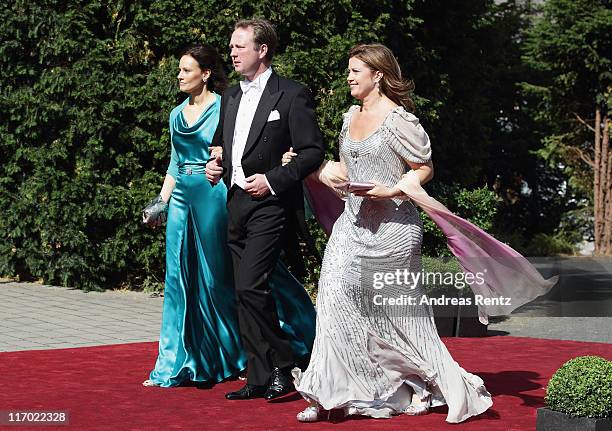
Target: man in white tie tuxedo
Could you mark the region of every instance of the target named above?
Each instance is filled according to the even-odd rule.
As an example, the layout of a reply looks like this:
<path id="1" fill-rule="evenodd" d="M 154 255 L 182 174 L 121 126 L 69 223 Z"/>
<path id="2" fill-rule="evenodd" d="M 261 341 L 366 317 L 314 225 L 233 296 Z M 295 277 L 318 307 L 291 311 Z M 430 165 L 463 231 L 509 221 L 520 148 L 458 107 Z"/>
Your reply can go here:
<path id="1" fill-rule="evenodd" d="M 303 195 L 301 181 L 322 163 L 325 150 L 315 116 L 312 96 L 303 84 L 278 76 L 273 70 L 271 64 L 277 42 L 277 36 L 271 23 L 260 19 L 237 21 L 230 41 L 231 57 L 235 70 L 245 78 L 240 84 L 227 89 L 222 96 L 220 120 L 211 146 L 223 146 L 223 159 L 217 158 L 207 163 L 206 176 L 214 184 L 222 178 L 228 188 L 228 244 L 232 254 L 239 322 L 243 344 L 248 360 L 247 383 L 242 389 L 226 394 L 227 399 L 275 398 L 294 390 L 290 371 L 295 361 L 289 342 L 280 327 L 275 305 L 268 286 L 268 279 L 288 236 L 287 225 L 293 225 L 297 214 L 303 216 Z M 281 157 L 291 146 L 297 154 L 289 164 L 281 166 Z"/>

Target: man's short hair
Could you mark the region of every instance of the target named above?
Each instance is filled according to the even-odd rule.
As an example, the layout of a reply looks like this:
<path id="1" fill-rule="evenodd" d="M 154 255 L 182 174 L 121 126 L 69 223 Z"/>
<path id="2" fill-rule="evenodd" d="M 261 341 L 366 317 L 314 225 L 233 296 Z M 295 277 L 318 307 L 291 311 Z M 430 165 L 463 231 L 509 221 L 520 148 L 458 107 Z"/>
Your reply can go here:
<path id="1" fill-rule="evenodd" d="M 253 18 L 249 19 L 244 19 L 236 22 L 234 29 L 243 28 L 252 28 L 254 33 L 255 49 L 260 50 L 259 49 L 264 43 L 268 49 L 265 59 L 270 62 L 272 61 L 277 45 L 278 38 L 273 25 L 268 20 L 257 18 Z"/>

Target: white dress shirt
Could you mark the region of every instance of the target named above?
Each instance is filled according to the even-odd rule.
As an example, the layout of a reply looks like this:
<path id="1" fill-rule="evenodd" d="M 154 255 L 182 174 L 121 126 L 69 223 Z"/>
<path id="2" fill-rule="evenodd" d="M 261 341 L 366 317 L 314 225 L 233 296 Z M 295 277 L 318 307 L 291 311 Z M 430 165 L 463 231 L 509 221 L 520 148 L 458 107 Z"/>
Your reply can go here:
<path id="1" fill-rule="evenodd" d="M 247 78 L 239 83 L 243 92 L 237 113 L 232 145 L 232 166 L 231 185 L 235 184 L 244 189 L 246 184 L 244 171 L 241 164 L 247 140 L 254 116 L 260 100 L 267 83 L 272 73 L 272 69 L 270 66 L 254 80 L 250 82 Z M 268 182 L 266 177 L 266 182 L 270 191 L 274 194 Z"/>

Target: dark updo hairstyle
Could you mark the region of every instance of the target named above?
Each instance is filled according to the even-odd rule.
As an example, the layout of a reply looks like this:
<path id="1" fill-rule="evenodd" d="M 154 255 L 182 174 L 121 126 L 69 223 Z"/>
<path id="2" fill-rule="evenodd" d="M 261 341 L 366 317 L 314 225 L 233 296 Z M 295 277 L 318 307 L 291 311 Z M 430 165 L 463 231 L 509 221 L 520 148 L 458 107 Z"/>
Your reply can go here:
<path id="1" fill-rule="evenodd" d="M 188 55 L 195 59 L 202 70 L 210 70 L 211 72 L 206 84 L 209 91 L 213 91 L 220 94 L 227 88 L 228 80 L 220 62 L 217 50 L 209 44 L 202 43 L 189 46 L 181 52 L 181 56 Z"/>

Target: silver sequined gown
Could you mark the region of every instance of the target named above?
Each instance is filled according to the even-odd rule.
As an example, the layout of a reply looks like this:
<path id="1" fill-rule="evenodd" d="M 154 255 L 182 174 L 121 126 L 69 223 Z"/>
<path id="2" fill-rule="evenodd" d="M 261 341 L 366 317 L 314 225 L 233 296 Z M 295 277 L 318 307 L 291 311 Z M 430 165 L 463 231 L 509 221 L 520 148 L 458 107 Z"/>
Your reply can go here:
<path id="1" fill-rule="evenodd" d="M 372 295 L 378 293 L 394 296 L 392 287 L 377 291 L 372 289 L 372 278 L 364 275 L 362 268 L 368 262 L 377 262 L 389 270 L 404 268 L 416 273 L 422 271 L 421 248 L 423 229 L 418 212 L 410 201 L 397 199 L 377 202 L 348 194 L 343 214 L 336 221 L 326 248 L 318 288 L 316 337 L 310 365 L 304 373 L 294 370 L 296 388 L 307 400 L 316 401 L 326 409 L 344 408 L 350 413 L 382 418 L 401 413 L 410 403 L 413 390 L 423 399 L 431 394 L 432 406 L 448 404 L 447 422 L 459 422 L 485 411 L 493 404 L 480 378 L 465 371 L 454 361 L 439 337 L 429 305 L 373 306 Z M 416 117 L 400 107 L 393 110 L 379 129 L 363 141 L 351 141 L 348 131 L 351 115 L 358 107 L 354 106 L 344 116 L 344 123 L 340 137 L 340 155 L 346 165 L 350 181 L 363 182 L 375 180 L 390 186 L 395 185 L 408 168 L 407 161 L 426 163 L 431 157 L 429 139 Z M 419 296 L 424 293 L 421 285 L 407 291 L 395 292 Z"/>

